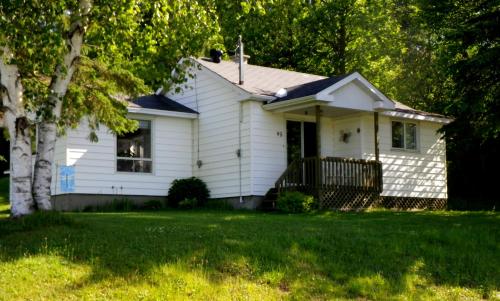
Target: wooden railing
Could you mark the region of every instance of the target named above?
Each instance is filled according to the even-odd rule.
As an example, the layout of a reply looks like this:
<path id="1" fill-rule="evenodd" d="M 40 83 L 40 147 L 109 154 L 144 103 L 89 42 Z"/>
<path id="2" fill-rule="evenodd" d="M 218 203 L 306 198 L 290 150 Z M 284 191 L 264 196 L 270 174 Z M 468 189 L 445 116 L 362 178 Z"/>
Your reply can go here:
<path id="1" fill-rule="evenodd" d="M 278 192 L 289 190 L 297 190 L 307 193 L 316 194 L 319 190 L 347 188 L 366 191 L 378 192 L 382 192 L 382 167 L 380 162 L 367 160 L 332 157 L 320 158 L 313 157 L 309 158 L 303 158 L 293 161 L 275 183 L 275 187 Z"/>

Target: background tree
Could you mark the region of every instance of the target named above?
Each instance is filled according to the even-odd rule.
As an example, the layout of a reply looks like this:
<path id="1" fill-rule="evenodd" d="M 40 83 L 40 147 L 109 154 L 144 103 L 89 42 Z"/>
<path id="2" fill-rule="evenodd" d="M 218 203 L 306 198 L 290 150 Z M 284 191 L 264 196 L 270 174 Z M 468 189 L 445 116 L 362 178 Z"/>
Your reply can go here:
<path id="1" fill-rule="evenodd" d="M 393 1 L 375 0 L 371 1 L 353 0 L 346 1 L 334 0 L 311 1 L 297 0 L 251 0 L 238 3 L 226 0 L 215 0 L 226 49 L 234 49 L 238 35 L 242 34 L 246 45 L 245 50 L 251 57 L 251 62 L 255 64 L 328 76 L 339 75 L 354 71 L 360 71 L 390 96 L 396 96 L 397 88 L 394 84 L 394 80 L 401 72 L 402 37 L 398 21 L 392 13 L 395 5 Z"/>
<path id="2" fill-rule="evenodd" d="M 477 1 L 450 0 L 430 3 L 421 1 L 421 14 L 426 23 L 439 34 L 438 46 L 434 48 L 434 53 L 439 59 L 441 69 L 447 78 L 441 88 L 445 94 L 441 100 L 436 99 L 432 106 L 445 114 L 455 117 L 455 121 L 444 128 L 447 140 L 449 167 L 449 180 L 450 198 L 463 200 L 459 205 L 463 208 L 494 208 L 500 205 L 498 195 L 496 174 L 500 167 L 498 152 L 500 148 L 500 79 L 500 37 L 498 29 L 500 22 L 500 7 L 497 1 L 485 0 Z"/>

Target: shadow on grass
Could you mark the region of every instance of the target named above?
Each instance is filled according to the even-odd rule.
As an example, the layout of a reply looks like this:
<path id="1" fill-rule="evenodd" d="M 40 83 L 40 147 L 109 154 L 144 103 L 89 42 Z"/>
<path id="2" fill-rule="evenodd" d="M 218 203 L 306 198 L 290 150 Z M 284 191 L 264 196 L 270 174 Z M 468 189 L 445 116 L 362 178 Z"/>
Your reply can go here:
<path id="1" fill-rule="evenodd" d="M 91 274 L 80 282 L 72 284 L 70 288 L 77 288 L 117 277 L 133 281 L 146 281 L 147 276 L 166 265 L 177 265 L 186 271 L 201 271 L 211 282 L 223 282 L 229 277 L 240 277 L 278 288 L 283 291 L 304 296 L 367 297 L 396 296 L 416 287 L 434 285 L 460 286 L 478 289 L 494 290 L 500 287 L 499 265 L 500 215 L 491 213 L 406 212 L 328 213 L 308 215 L 263 214 L 248 212 L 196 212 L 168 211 L 162 212 L 100 213 L 58 214 L 77 222 L 62 222 L 55 225 L 41 223 L 34 227 L 17 229 L 0 225 L 2 244 L 0 259 L 13 261 L 28 254 L 55 254 L 73 262 L 86 264 L 92 267 Z"/>

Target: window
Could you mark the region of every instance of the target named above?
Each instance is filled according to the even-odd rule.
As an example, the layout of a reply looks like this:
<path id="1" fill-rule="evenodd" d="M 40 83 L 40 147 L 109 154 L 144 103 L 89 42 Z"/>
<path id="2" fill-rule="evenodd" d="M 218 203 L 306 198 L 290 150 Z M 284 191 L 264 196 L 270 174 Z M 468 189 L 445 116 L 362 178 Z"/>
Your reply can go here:
<path id="1" fill-rule="evenodd" d="M 394 148 L 410 150 L 417 150 L 417 125 L 414 123 L 398 121 L 392 121 L 392 147 Z"/>
<path id="2" fill-rule="evenodd" d="M 139 124 L 139 127 L 136 131 L 121 135 L 117 137 L 117 171 L 124 172 L 152 173 L 151 138 L 151 121 L 143 120 L 138 120 Z"/>

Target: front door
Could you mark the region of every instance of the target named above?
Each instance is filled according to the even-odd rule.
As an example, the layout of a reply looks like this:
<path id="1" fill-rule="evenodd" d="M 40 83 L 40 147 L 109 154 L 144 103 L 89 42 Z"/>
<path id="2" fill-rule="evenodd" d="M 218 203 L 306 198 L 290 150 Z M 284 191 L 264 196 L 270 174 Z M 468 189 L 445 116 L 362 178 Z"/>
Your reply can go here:
<path id="1" fill-rule="evenodd" d="M 287 161 L 288 165 L 294 160 L 306 157 L 313 157 L 317 155 L 316 125 L 316 123 L 310 122 L 293 121 L 287 120 Z"/>
<path id="2" fill-rule="evenodd" d="M 303 157 L 315 157 L 317 154 L 317 149 L 316 128 L 316 123 L 308 122 L 303 122 L 303 140 L 304 148 Z"/>

